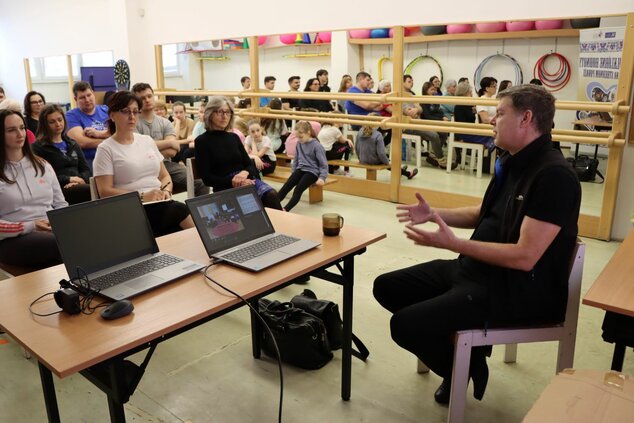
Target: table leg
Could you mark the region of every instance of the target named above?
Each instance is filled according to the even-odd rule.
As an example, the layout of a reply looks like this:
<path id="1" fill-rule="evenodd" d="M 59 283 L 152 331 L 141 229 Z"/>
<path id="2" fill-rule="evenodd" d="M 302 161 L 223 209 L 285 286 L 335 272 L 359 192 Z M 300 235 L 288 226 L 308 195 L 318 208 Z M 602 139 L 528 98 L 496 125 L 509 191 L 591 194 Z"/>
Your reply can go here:
<path id="1" fill-rule="evenodd" d="M 60 423 L 60 417 L 56 397 L 55 389 L 51 371 L 38 361 L 39 368 L 45 403 L 49 423 Z"/>
<path id="2" fill-rule="evenodd" d="M 612 362 L 611 369 L 612 370 L 620 372 L 622 371 L 626 347 L 626 345 L 621 343 L 615 343 L 615 344 Z"/>
<path id="3" fill-rule="evenodd" d="M 352 348 L 352 331 L 353 301 L 354 275 L 354 256 L 349 256 L 344 258 L 342 275 L 344 280 L 343 291 L 343 328 L 342 351 L 342 377 L 341 396 L 344 401 L 349 401 L 351 394 L 351 370 Z"/>
<path id="4" fill-rule="evenodd" d="M 111 392 L 107 392 L 108 405 L 111 423 L 125 423 L 124 403 L 128 400 L 129 394 L 126 389 L 124 365 L 123 360 L 117 360 L 108 364 L 108 374 Z"/>
<path id="5" fill-rule="evenodd" d="M 254 358 L 259 359 L 261 356 L 261 346 L 260 342 L 261 338 L 261 332 L 262 328 L 259 320 L 254 311 L 250 308 L 251 325 L 252 343 L 252 353 Z M 250 305 L 258 311 L 258 300 L 250 300 Z"/>

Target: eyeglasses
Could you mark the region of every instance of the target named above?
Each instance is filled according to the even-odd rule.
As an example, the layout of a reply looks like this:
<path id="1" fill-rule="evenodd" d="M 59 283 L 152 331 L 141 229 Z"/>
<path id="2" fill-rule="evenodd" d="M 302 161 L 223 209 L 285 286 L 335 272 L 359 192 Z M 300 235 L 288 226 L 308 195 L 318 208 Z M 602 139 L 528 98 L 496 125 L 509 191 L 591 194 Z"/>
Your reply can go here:
<path id="1" fill-rule="evenodd" d="M 119 109 L 119 113 L 124 114 L 130 116 L 136 117 L 141 113 L 139 112 L 141 111 L 137 110 L 126 109 L 128 108 L 120 110 Z"/>
<path id="2" fill-rule="evenodd" d="M 219 116 L 231 116 L 232 114 L 232 112 L 231 111 L 221 110 L 216 110 L 212 112 Z"/>
<path id="3" fill-rule="evenodd" d="M 44 101 L 40 99 L 41 100 L 36 100 L 30 101 L 30 104 L 44 104 Z"/>

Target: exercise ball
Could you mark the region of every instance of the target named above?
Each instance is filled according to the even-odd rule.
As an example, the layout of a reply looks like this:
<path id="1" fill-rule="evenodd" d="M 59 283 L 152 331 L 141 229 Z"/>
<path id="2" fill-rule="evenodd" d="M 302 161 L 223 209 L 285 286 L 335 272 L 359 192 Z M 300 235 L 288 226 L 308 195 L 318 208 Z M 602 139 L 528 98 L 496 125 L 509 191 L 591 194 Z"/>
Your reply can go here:
<path id="1" fill-rule="evenodd" d="M 415 34 L 420 31 L 420 27 L 416 26 L 411 26 L 413 27 L 405 27 L 405 31 L 406 35 L 410 36 Z"/>
<path id="2" fill-rule="evenodd" d="M 330 32 L 320 32 L 317 34 L 319 39 L 322 43 L 330 43 L 332 38 L 332 33 Z"/>
<path id="3" fill-rule="evenodd" d="M 534 28 L 534 21 L 508 21 L 510 22 L 506 22 L 506 30 L 509 31 L 526 31 L 533 30 Z"/>
<path id="4" fill-rule="evenodd" d="M 444 25 L 433 25 L 431 26 L 421 26 L 421 32 L 425 35 L 429 36 L 434 35 L 438 35 L 445 34 L 447 31 L 447 27 Z"/>
<path id="5" fill-rule="evenodd" d="M 279 36 L 280 41 L 284 44 L 289 45 L 295 44 L 296 39 L 297 35 L 298 34 L 295 33 L 291 34 L 284 34 Z"/>
<path id="6" fill-rule="evenodd" d="M 349 31 L 349 34 L 350 38 L 359 39 L 371 38 L 370 37 L 370 33 L 372 32 L 368 29 L 362 29 L 360 30 L 353 30 Z"/>
<path id="7" fill-rule="evenodd" d="M 450 25 L 447 25 L 447 33 L 450 34 L 468 33 L 472 32 L 473 26 L 473 24 L 454 24 Z"/>
<path id="8" fill-rule="evenodd" d="M 477 32 L 482 33 L 487 33 L 502 32 L 506 31 L 506 26 L 505 22 L 493 22 L 489 23 L 479 23 L 475 25 Z"/>
<path id="9" fill-rule="evenodd" d="M 370 33 L 370 38 L 387 38 L 389 35 L 389 30 L 386 28 L 378 28 L 376 29 L 372 29 Z"/>
<path id="10" fill-rule="evenodd" d="M 410 27 L 404 27 L 404 36 L 408 36 L 411 35 L 412 31 Z M 393 28 L 390 28 L 389 31 L 389 38 L 393 38 Z"/>
<path id="11" fill-rule="evenodd" d="M 258 39 L 258 45 L 262 46 L 266 42 L 268 37 L 266 36 L 259 36 Z"/>
<path id="12" fill-rule="evenodd" d="M 537 20 L 539 21 L 535 21 L 535 29 L 540 30 L 544 30 L 561 29 L 563 26 L 564 21 L 562 20 Z"/>
<path id="13" fill-rule="evenodd" d="M 593 28 L 598 27 L 600 24 L 600 18 L 582 18 L 580 19 L 571 19 L 570 21 L 572 28 L 578 29 Z"/>

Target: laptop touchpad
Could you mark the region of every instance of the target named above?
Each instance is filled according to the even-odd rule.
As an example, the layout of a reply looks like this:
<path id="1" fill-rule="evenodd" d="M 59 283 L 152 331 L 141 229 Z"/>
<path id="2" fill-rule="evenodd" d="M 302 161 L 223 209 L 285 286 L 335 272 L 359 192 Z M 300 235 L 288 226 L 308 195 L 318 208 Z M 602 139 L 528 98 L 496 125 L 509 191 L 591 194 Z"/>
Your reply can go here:
<path id="1" fill-rule="evenodd" d="M 164 279 L 153 275 L 146 275 L 124 284 L 128 287 L 136 290 L 140 290 L 149 286 L 153 286 L 162 281 Z"/>

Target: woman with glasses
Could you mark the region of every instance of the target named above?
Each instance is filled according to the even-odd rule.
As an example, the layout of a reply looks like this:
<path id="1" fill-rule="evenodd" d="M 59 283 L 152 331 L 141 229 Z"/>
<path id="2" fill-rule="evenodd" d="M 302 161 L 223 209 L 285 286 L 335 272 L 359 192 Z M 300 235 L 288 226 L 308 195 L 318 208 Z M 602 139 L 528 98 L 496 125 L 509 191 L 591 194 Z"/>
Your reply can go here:
<path id="1" fill-rule="evenodd" d="M 152 138 L 135 132 L 140 110 L 141 102 L 131 91 L 121 91 L 114 94 L 109 101 L 108 124 L 111 135 L 98 146 L 93 166 L 99 197 L 107 197 L 134 191 L 139 193 L 155 236 L 164 235 L 193 227 L 193 221 L 185 204 L 172 200 L 172 183 L 171 178 L 163 162 L 163 158 Z"/>
<path id="2" fill-rule="evenodd" d="M 26 94 L 24 101 L 24 111 L 27 128 L 36 135 L 38 129 L 39 117 L 41 111 L 46 102 L 44 96 L 40 93 L 35 91 L 31 91 Z"/>
<path id="3" fill-rule="evenodd" d="M 45 268 L 62 262 L 46 215 L 47 211 L 67 206 L 53 168 L 42 159 L 34 155 L 26 139 L 26 123 L 21 113 L 13 110 L 0 110 L 0 196 L 0 261 L 6 265 L 19 267 L 20 273 Z"/>
<path id="4" fill-rule="evenodd" d="M 215 96 L 210 98 L 204 114 L 204 120 L 206 132 L 196 138 L 195 143 L 195 153 L 197 169 L 205 185 L 212 187 L 214 192 L 247 185 L 254 185 L 257 192 L 264 206 L 281 210 L 281 206 L 277 191 L 267 184 L 261 181 L 245 148 L 237 135 L 232 132 L 234 117 L 233 104 L 225 97 Z"/>
<path id="5" fill-rule="evenodd" d="M 497 89 L 497 80 L 492 77 L 485 77 L 481 79 L 480 84 L 481 87 L 478 91 L 479 98 L 494 99 Z M 478 105 L 476 108 L 476 112 L 478 116 L 480 123 L 490 123 L 496 113 L 496 106 L 482 106 Z"/>
<path id="6" fill-rule="evenodd" d="M 300 109 L 315 109 L 321 112 L 329 112 L 333 110 L 332 106 L 328 100 L 314 99 L 300 99 L 299 103 Z M 305 87 L 304 92 L 320 92 L 320 83 L 318 78 L 310 78 L 307 82 Z"/>
<path id="7" fill-rule="evenodd" d="M 63 109 L 54 103 L 44 107 L 40 114 L 41 125 L 38 126 L 37 140 L 32 146 L 33 152 L 50 163 L 55 171 L 64 195 L 69 204 L 75 204 L 91 200 L 89 183 L 90 171 L 82 151 L 78 144 L 65 134 L 67 123 Z"/>

